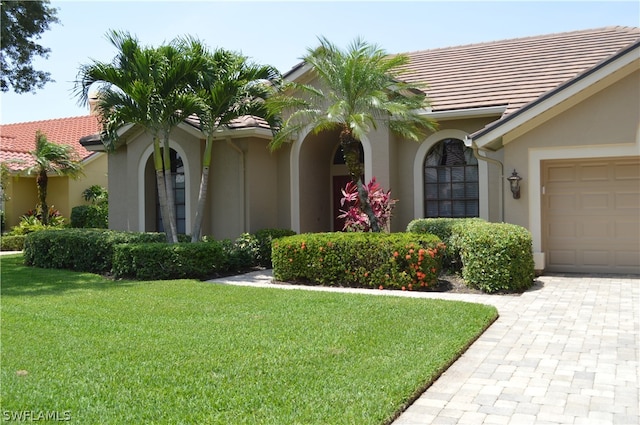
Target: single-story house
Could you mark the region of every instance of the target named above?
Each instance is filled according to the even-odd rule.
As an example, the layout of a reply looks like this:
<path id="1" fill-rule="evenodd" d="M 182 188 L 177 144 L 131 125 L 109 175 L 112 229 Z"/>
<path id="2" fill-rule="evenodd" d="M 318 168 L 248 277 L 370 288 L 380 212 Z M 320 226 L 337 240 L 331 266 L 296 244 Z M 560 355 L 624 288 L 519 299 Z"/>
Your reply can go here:
<path id="1" fill-rule="evenodd" d="M 28 175 L 23 171 L 34 164 L 31 154 L 36 145 L 36 132 L 40 131 L 47 136 L 48 141 L 71 146 L 84 166 L 84 175 L 75 180 L 68 177 L 51 174 L 48 183 L 47 203 L 59 210 L 66 219 L 70 218 L 71 210 L 74 206 L 87 204 L 82 195 L 83 191 L 94 184 L 108 188 L 107 167 L 107 154 L 86 150 L 79 142 L 80 138 L 88 134 L 96 133 L 100 128 L 97 118 L 91 115 L 76 117 L 0 125 L 0 161 L 9 168 L 9 177 L 4 192 L 6 199 L 1 208 L 5 213 L 5 224 L 7 229 L 18 224 L 21 216 L 30 210 L 34 210 L 38 202 L 37 189 L 35 175 Z"/>
<path id="2" fill-rule="evenodd" d="M 562 272 L 640 273 L 640 28 L 610 27 L 414 52 L 401 77 L 409 81 L 429 84 L 425 91 L 433 106 L 423 112 L 437 120 L 440 129 L 418 143 L 401 140 L 381 125 L 361 141 L 367 181 L 374 176 L 397 200 L 390 230 L 403 231 L 412 219 L 424 217 L 477 217 L 522 225 L 532 232 L 536 269 Z M 219 133 L 214 149 L 204 233 L 219 238 L 232 238 L 264 228 L 289 228 L 301 233 L 340 230 L 336 219 L 341 189 L 347 179 L 335 132 L 300 134 L 296 141 L 271 154 L 267 148 L 272 133 L 264 122 L 247 116 Z M 159 227 L 150 135 L 132 125 L 121 130 L 122 144 L 109 158 L 110 198 L 110 228 L 151 232 Z M 194 219 L 204 141 L 197 119 L 186 120 L 170 136 L 175 163 L 179 229 L 187 234 Z M 316 85 L 313 72 L 304 62 L 285 75 L 287 79 Z M 89 149 L 103 149 L 99 139 L 87 138 L 83 143 Z M 509 190 L 512 182 L 519 185 L 519 190 Z"/>

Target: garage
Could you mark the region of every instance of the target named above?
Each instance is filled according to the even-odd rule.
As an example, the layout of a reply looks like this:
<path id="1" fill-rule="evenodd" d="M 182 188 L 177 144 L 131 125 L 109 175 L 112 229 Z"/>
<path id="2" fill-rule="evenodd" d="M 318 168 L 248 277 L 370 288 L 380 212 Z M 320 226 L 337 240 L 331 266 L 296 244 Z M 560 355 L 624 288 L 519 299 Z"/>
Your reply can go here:
<path id="1" fill-rule="evenodd" d="M 640 157 L 613 158 L 543 161 L 542 166 L 542 207 L 543 249 L 546 253 L 546 271 L 557 272 L 634 274 L 640 273 Z"/>

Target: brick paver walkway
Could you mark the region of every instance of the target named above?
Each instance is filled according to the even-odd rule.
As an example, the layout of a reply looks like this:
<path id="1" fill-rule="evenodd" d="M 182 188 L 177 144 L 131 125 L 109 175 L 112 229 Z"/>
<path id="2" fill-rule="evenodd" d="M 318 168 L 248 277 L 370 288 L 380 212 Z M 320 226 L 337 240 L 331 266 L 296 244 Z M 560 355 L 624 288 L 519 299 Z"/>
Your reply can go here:
<path id="1" fill-rule="evenodd" d="M 499 319 L 417 400 L 395 421 L 393 425 L 458 424 L 609 424 L 640 425 L 639 403 L 640 369 L 640 277 L 541 276 L 533 289 L 519 296 L 417 293 L 402 293 L 398 295 L 453 299 L 496 305 L 500 314 Z M 259 273 L 227 279 L 230 283 L 264 285 L 271 280 L 270 273 Z M 330 288 L 304 287 L 313 290 L 336 290 Z M 383 292 L 351 289 L 348 292 Z"/>
<path id="2" fill-rule="evenodd" d="M 468 300 L 493 304 L 499 309 L 500 317 L 458 361 L 450 367 L 393 425 L 442 424 L 639 424 L 640 278 L 569 277 L 542 276 L 536 288 L 517 297 L 475 296 Z"/>

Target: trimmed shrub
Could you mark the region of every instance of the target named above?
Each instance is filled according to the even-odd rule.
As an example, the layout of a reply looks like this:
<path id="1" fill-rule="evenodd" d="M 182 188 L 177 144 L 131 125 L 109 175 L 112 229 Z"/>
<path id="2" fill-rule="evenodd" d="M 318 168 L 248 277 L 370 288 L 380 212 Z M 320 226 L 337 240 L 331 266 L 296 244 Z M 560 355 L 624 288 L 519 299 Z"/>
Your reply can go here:
<path id="1" fill-rule="evenodd" d="M 490 223 L 478 218 L 455 219 L 451 218 L 434 218 L 432 219 L 417 219 L 410 222 L 407 228 L 407 232 L 431 233 L 440 237 L 447 246 L 443 265 L 451 271 L 461 270 L 466 285 L 488 293 L 499 292 L 520 292 L 529 288 L 534 281 L 534 266 L 531 235 L 524 227 L 503 223 Z"/>
<path id="2" fill-rule="evenodd" d="M 268 268 L 272 268 L 272 244 L 273 240 L 283 237 L 296 235 L 295 231 L 288 229 L 272 229 L 269 228 L 260 230 L 255 233 L 254 248 L 253 253 L 258 265 Z"/>
<path id="3" fill-rule="evenodd" d="M 440 239 L 434 235 L 407 233 L 324 233 L 320 234 L 305 234 L 280 238 L 273 242 L 272 256 L 274 276 L 277 280 L 292 281 L 299 281 L 336 286 L 352 286 L 378 288 L 416 289 L 434 284 L 441 269 L 442 254 L 445 248 Z"/>
<path id="4" fill-rule="evenodd" d="M 269 228 L 259 230 L 254 234 L 244 233 L 234 241 L 227 240 L 223 241 L 223 248 L 228 255 L 229 266 L 229 270 L 245 270 L 251 267 L 260 266 L 267 268 L 272 268 L 272 263 L 271 259 L 272 251 L 272 243 L 275 239 L 286 236 L 291 236 L 297 234 L 293 231 L 288 229 L 274 229 Z M 213 240 L 206 236 L 202 240 L 207 241 Z"/>
<path id="5" fill-rule="evenodd" d="M 26 237 L 24 247 L 24 260 L 26 265 L 47 268 L 58 268 L 97 273 L 106 273 L 111 271 L 115 244 L 129 244 L 159 242 L 163 242 L 167 239 L 163 233 L 146 233 L 124 232 L 96 229 L 61 229 L 59 230 L 44 230 L 32 233 Z"/>
<path id="6" fill-rule="evenodd" d="M 108 205 L 81 205 L 72 208 L 70 219 L 70 226 L 73 228 L 97 228 L 104 229 L 108 228 Z"/>
<path id="7" fill-rule="evenodd" d="M 171 244 L 163 243 L 119 244 L 114 247 L 113 271 L 114 277 L 118 278 L 127 277 L 146 280 L 189 278 L 204 278 L 224 269 L 226 260 L 222 245 L 218 241 L 204 242 Z"/>
<path id="8" fill-rule="evenodd" d="M 463 266 L 462 273 L 464 279 L 468 286 L 479 289 L 487 293 L 502 292 L 520 292 L 529 288 L 532 284 L 535 276 L 531 234 L 528 230 L 520 226 L 504 223 L 478 223 L 465 224 L 464 231 L 457 234 Z"/>
<path id="9" fill-rule="evenodd" d="M 254 237 L 248 234 L 244 234 L 234 241 L 226 239 L 219 242 L 223 251 L 225 260 L 224 270 L 237 272 L 247 270 L 256 265 L 256 262 L 251 244 L 254 239 Z"/>
<path id="10" fill-rule="evenodd" d="M 26 236 L 24 235 L 3 235 L 0 239 L 0 251 L 19 251 L 23 250 L 25 240 Z"/>
<path id="11" fill-rule="evenodd" d="M 446 248 L 443 259 L 443 265 L 444 269 L 454 272 L 462 270 L 462 264 L 460 256 L 460 249 L 457 235 L 464 233 L 464 225 L 480 222 L 486 223 L 485 220 L 478 218 L 424 218 L 422 219 L 415 219 L 408 224 L 406 231 L 409 232 L 424 234 L 433 234 L 439 237 L 446 246 Z"/>

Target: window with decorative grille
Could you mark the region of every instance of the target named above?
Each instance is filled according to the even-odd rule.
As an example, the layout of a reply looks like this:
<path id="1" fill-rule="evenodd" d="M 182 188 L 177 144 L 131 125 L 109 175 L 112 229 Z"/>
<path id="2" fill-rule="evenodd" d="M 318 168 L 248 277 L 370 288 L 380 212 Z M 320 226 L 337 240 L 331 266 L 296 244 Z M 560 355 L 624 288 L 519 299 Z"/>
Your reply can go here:
<path id="1" fill-rule="evenodd" d="M 473 155 L 473 151 L 465 147 L 463 142 L 458 139 L 446 139 L 439 142 L 431 148 L 425 160 L 424 173 L 424 192 L 425 216 L 429 218 L 444 217 L 461 218 L 479 216 L 479 183 L 477 159 Z"/>

